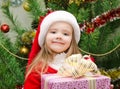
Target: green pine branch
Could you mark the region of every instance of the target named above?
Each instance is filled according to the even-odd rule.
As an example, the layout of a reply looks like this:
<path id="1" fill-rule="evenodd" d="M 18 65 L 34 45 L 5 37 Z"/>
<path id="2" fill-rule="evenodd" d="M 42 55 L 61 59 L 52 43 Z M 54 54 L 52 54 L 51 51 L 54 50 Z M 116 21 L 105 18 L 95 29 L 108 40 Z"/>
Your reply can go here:
<path id="1" fill-rule="evenodd" d="M 29 8 L 32 10 L 30 12 L 31 16 L 34 20 L 38 20 L 40 16 L 44 15 L 46 13 L 44 12 L 43 12 L 39 2 L 35 0 L 27 0 L 25 1 L 29 3 Z"/>
<path id="2" fill-rule="evenodd" d="M 5 46 L 9 50 L 12 52 L 14 52 L 14 44 L 12 44 L 9 40 L 11 39 L 6 38 L 5 35 L 0 32 L 0 81 L 1 79 L 0 84 L 0 88 L 3 89 L 15 89 L 16 85 L 21 84 L 22 86 L 24 79 L 24 71 L 23 71 L 25 67 L 24 66 L 26 65 L 22 66 L 21 66 L 20 62 L 16 60 L 18 60 L 18 59 L 9 53 L 4 49 L 3 48 L 1 45 L 1 44 Z"/>

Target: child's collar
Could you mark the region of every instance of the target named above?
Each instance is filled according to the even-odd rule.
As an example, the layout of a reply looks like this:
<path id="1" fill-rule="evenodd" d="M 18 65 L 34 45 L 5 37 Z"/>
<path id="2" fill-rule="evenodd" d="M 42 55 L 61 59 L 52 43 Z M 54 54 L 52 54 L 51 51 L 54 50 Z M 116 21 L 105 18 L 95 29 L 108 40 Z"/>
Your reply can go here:
<path id="1" fill-rule="evenodd" d="M 49 63 L 49 67 L 50 66 L 55 69 L 57 70 L 61 67 L 64 62 L 64 61 L 66 58 L 66 53 L 63 52 L 63 53 L 58 54 L 54 57 L 52 62 Z"/>

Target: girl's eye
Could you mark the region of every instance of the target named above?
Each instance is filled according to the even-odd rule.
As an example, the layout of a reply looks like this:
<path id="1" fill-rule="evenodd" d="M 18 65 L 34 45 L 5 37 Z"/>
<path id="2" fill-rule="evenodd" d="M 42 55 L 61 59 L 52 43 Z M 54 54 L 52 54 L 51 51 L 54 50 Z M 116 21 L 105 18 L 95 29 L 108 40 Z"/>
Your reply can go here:
<path id="1" fill-rule="evenodd" d="M 64 33 L 65 36 L 69 36 L 69 34 L 68 33 Z"/>
<path id="2" fill-rule="evenodd" d="M 57 31 L 52 31 L 49 33 L 51 33 L 55 34 L 56 32 Z"/>

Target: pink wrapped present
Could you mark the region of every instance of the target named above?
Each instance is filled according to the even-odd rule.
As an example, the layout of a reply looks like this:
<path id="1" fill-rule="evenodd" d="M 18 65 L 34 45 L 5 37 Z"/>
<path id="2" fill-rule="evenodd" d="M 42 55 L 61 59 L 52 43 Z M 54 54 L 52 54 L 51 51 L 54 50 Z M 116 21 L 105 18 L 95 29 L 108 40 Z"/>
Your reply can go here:
<path id="1" fill-rule="evenodd" d="M 110 83 L 111 79 L 109 77 L 101 75 L 102 76 L 92 77 L 82 77 L 78 79 L 71 78 L 59 76 L 55 74 L 45 74 L 41 76 L 41 89 L 110 89 Z"/>

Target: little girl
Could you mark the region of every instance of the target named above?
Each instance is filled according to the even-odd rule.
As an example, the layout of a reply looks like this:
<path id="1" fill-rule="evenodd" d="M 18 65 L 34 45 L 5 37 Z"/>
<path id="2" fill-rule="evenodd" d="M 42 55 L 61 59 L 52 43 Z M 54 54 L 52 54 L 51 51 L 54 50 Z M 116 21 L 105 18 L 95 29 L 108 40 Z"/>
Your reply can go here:
<path id="1" fill-rule="evenodd" d="M 41 89 L 41 74 L 46 73 L 57 73 L 58 70 L 61 66 L 66 58 L 67 57 L 73 54 L 77 54 L 80 53 L 78 46 L 79 45 L 77 45 L 80 39 L 80 29 L 76 19 L 71 13 L 64 11 L 63 11 L 59 10 L 61 11 L 56 11 L 52 12 L 45 17 L 40 24 L 38 28 L 38 31 L 34 40 L 34 42 L 31 53 L 30 54 L 29 65 L 27 68 L 27 70 L 24 83 L 24 89 Z M 32 59 L 33 61 L 30 60 Z"/>

